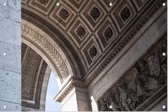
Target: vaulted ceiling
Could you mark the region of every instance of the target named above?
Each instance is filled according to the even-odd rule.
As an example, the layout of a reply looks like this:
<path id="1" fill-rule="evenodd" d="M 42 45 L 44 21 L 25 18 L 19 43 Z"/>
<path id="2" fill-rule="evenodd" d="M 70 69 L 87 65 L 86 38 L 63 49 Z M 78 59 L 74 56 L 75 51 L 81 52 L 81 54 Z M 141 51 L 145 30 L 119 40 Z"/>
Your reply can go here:
<path id="1" fill-rule="evenodd" d="M 153 12 L 152 12 L 151 8 L 154 8 L 154 4 L 160 4 L 164 1 L 154 0 L 22 0 L 22 18 L 36 25 L 46 32 L 51 35 L 53 31 L 57 36 L 52 35 L 53 39 L 60 45 L 67 56 L 69 56 L 68 52 L 70 51 L 78 64 L 80 70 L 83 77 L 85 77 L 91 74 L 98 74 L 117 54 L 131 39 L 135 34 L 145 23 L 149 18 Z"/>
<path id="2" fill-rule="evenodd" d="M 141 28 L 157 10 L 162 4 L 166 0 L 22 0 L 22 19 L 23 19 L 35 25 L 41 29 L 45 32 L 61 47 L 63 51 L 66 55 L 70 62 L 75 74 L 76 68 L 79 68 L 80 74 L 85 81 L 88 86 L 92 81 L 108 64 L 127 44 Z M 41 57 L 29 50 L 29 52 L 33 55 L 33 58 L 38 58 L 33 62 L 36 66 L 42 61 Z M 24 54 L 25 50 L 28 49 L 27 46 L 23 45 L 22 48 L 23 49 L 22 54 Z M 30 71 L 23 71 L 23 73 L 28 74 Z M 31 97 L 25 99 L 31 100 Z M 29 88 L 25 89 L 26 93 Z M 29 83 L 28 81 L 24 83 Z M 74 64 L 77 63 L 77 66 Z"/>

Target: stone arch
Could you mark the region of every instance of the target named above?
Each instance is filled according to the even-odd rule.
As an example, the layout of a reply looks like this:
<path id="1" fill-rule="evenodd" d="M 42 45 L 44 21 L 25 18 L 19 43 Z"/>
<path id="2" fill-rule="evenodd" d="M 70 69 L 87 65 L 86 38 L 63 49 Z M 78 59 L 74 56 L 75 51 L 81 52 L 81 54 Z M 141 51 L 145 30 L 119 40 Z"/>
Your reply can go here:
<path id="1" fill-rule="evenodd" d="M 22 23 L 21 27 L 22 31 L 22 42 L 32 49 L 41 56 L 53 71 L 57 72 L 58 78 L 60 83 L 59 84 L 60 90 L 59 88 L 59 93 L 55 96 L 54 100 L 61 102 L 62 105 L 65 105 L 64 102 L 59 100 L 63 97 L 67 96 L 70 91 L 78 86 L 83 88 L 84 87 L 85 89 L 85 84 L 81 78 L 83 78 L 86 71 L 83 65 L 83 61 L 80 56 L 78 51 L 74 46 L 69 39 L 71 39 L 66 35 L 64 33 L 59 26 L 57 28 L 53 27 L 51 23 L 47 19 L 43 19 L 42 17 L 35 13 L 22 8 Z M 48 84 L 49 79 L 45 73 L 43 79 L 48 81 L 43 81 L 41 82 L 43 83 L 36 86 L 34 86 L 42 89 L 36 93 L 40 94 L 41 98 L 34 96 L 34 97 L 38 99 L 32 100 L 26 99 L 22 99 L 22 109 L 27 111 L 32 110 L 40 110 L 44 111 L 45 110 L 45 106 L 46 92 L 47 91 L 46 87 Z M 76 110 L 78 107 L 77 101 L 81 99 L 71 99 L 76 101 L 75 105 L 74 103 L 75 108 Z M 72 90 L 72 94 L 77 98 L 77 92 Z M 67 73 L 68 75 L 65 74 Z"/>
<path id="2" fill-rule="evenodd" d="M 87 99 L 84 102 L 86 110 L 91 110 L 89 99 L 87 92 L 86 86 L 83 79 L 86 73 L 86 66 L 84 66 L 84 61 L 79 50 L 73 42 L 72 42 L 70 37 L 65 33 L 67 31 L 63 31 L 59 25 L 57 25 L 53 26 L 48 17 L 49 16 L 44 16 L 48 18 L 43 18 L 43 16 L 31 10 L 27 10 L 23 5 L 22 10 L 22 42 L 29 46 L 30 47 L 36 52 L 45 60 L 52 70 L 59 72 L 58 76 L 60 80 L 61 79 L 63 83 L 61 84 L 60 82 L 61 88 L 59 92 L 55 97 L 54 99 L 64 105 L 63 110 L 63 111 L 69 107 L 71 103 L 69 102 L 73 102 L 73 106 L 74 106 L 71 110 L 84 110 L 83 108 L 81 109 L 80 108 L 82 105 L 79 108 L 78 104 L 82 99 L 78 98 L 81 92 L 76 89 L 83 88 L 81 89 L 85 91 L 84 99 Z M 22 106 L 23 110 L 26 110 L 26 107 L 31 110 L 43 110 L 45 109 L 40 107 L 44 107 L 44 105 L 45 101 L 40 98 L 37 99 L 40 100 L 40 104 L 35 101 L 33 105 L 38 105 L 38 107 L 32 107 L 29 102 L 33 102 L 29 100 L 28 100 L 22 103 Z M 41 87 L 43 90 L 36 92 L 41 94 L 41 96 L 45 96 L 45 88 Z M 40 87 L 44 85 L 44 87 L 48 85 L 48 81 L 45 85 L 43 80 L 43 84 L 39 84 Z M 65 96 L 69 100 L 65 102 L 64 101 Z M 53 52 L 51 51 L 58 51 L 54 54 L 58 54 L 56 55 L 52 54 Z M 70 74 L 67 76 L 63 77 L 65 73 Z M 69 99 L 72 95 L 75 99 Z M 56 67 L 57 63 L 62 66 L 57 66 Z M 68 96 L 70 92 L 71 92 L 71 96 Z M 60 55 L 64 54 L 64 56 Z M 58 60 L 54 60 L 54 59 L 58 59 Z M 43 43 L 48 43 L 46 44 Z"/>
<path id="3" fill-rule="evenodd" d="M 35 51 L 44 59 L 51 69 L 52 70 L 58 74 L 59 82 L 62 83 L 69 77 L 73 76 L 74 75 L 70 64 L 69 61 L 64 53 L 54 40 L 47 34 L 39 28 L 31 23 L 23 19 L 22 20 L 21 30 L 22 32 L 22 42 L 29 46 L 30 47 Z"/>

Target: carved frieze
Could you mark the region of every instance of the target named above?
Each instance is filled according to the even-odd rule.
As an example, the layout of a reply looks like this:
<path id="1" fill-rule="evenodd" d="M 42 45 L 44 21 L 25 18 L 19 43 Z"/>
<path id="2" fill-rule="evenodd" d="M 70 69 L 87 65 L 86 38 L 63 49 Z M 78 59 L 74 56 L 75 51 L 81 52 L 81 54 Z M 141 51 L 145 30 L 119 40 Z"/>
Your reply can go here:
<path id="1" fill-rule="evenodd" d="M 99 110 L 104 111 L 112 110 L 117 111 L 130 111 L 134 110 L 149 98 L 158 91 L 158 89 L 162 87 L 166 83 L 167 79 L 167 56 L 165 55 L 167 50 L 166 51 L 167 48 L 166 39 L 162 39 L 144 56 L 136 62 L 132 68 L 126 73 L 123 76 L 109 91 L 108 93 L 101 98 L 98 102 L 99 106 Z"/>
<path id="2" fill-rule="evenodd" d="M 68 77 L 69 73 L 69 72 L 65 63 L 61 56 L 56 49 L 56 47 L 55 47 L 43 36 L 37 31 L 34 30 L 28 26 L 24 24 L 22 24 L 22 35 L 23 35 L 27 36 L 25 37 L 32 41 L 37 43 L 39 47 L 43 49 L 44 50 L 44 54 L 48 54 L 51 60 L 50 60 L 54 65 L 56 68 L 54 69 L 56 69 L 61 81 L 65 80 Z M 25 38 L 24 36 L 23 38 Z"/>

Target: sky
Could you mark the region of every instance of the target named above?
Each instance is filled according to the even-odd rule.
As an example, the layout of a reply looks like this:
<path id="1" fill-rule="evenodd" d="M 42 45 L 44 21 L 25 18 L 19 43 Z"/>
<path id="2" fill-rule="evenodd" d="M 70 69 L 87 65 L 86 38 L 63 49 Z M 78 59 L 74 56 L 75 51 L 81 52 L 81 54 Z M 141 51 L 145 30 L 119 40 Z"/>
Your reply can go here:
<path id="1" fill-rule="evenodd" d="M 55 102 L 53 98 L 57 95 L 58 91 L 59 91 L 57 82 L 56 77 L 56 76 L 52 71 L 51 73 L 48 85 L 47 93 L 46 100 L 46 104 L 45 111 L 55 111 L 53 112 L 58 111 L 60 112 L 61 110 L 61 108 L 60 103 L 56 102 Z"/>

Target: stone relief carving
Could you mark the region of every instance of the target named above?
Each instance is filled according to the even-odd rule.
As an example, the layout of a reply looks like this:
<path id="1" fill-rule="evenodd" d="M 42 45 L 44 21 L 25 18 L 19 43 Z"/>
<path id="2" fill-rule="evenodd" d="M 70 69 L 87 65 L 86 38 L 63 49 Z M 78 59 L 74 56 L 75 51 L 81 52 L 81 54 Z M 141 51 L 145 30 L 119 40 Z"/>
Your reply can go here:
<path id="1" fill-rule="evenodd" d="M 24 24 L 23 23 L 21 28 L 22 30 L 22 34 L 24 35 L 28 35 L 26 36 L 30 38 L 28 39 L 30 39 L 34 42 L 35 42 L 44 50 L 45 54 L 47 53 L 51 58 L 53 60 L 49 60 L 55 64 L 54 66 L 57 67 L 54 69 L 56 69 L 61 81 L 61 82 L 67 78 L 69 74 L 68 68 L 67 67 L 64 61 L 61 56 L 53 45 L 52 46 L 48 40 L 47 40 L 41 35 L 36 31 L 32 29 L 28 26 Z"/>
<path id="2" fill-rule="evenodd" d="M 166 73 L 167 75 L 167 63 L 166 65 L 167 60 L 166 56 L 163 55 L 163 53 L 166 53 L 166 41 L 162 39 L 157 46 L 154 46 L 152 50 L 146 55 L 139 60 L 132 68 L 129 72 L 124 75 L 116 85 L 115 83 L 115 88 L 112 88 L 111 92 L 109 95 L 102 98 L 98 101 L 99 106 L 99 110 L 104 111 L 112 110 L 117 111 L 130 111 L 134 110 L 148 98 L 157 91 L 157 89 L 164 85 L 166 82 L 167 78 Z"/>

